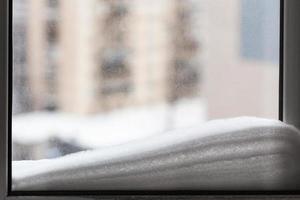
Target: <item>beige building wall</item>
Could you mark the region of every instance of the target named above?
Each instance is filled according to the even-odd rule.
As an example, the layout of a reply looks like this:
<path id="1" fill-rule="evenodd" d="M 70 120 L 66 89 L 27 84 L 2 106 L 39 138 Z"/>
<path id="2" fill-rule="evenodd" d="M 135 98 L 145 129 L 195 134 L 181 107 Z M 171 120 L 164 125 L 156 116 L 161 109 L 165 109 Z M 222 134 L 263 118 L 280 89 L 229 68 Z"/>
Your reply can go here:
<path id="1" fill-rule="evenodd" d="M 93 12 L 87 12 L 89 11 L 93 11 L 94 5 L 94 1 L 90 0 L 89 1 L 73 0 L 65 0 L 63 1 L 59 1 L 60 5 L 59 30 L 59 47 L 60 59 L 57 73 L 58 77 L 58 101 L 59 107 L 62 111 L 83 113 L 88 112 L 92 109 L 91 107 L 96 97 L 95 92 L 95 68 L 97 67 L 94 55 L 97 47 L 96 43 L 101 43 L 101 36 L 98 40 L 94 40 L 94 33 L 98 29 L 95 25 L 95 17 Z"/>
<path id="2" fill-rule="evenodd" d="M 57 32 L 58 36 L 57 43 L 58 54 L 57 59 L 57 67 L 55 72 L 56 102 L 58 109 L 65 112 L 86 113 L 94 113 L 127 105 L 138 105 L 166 101 L 166 97 L 168 88 L 168 67 L 170 63 L 171 53 L 170 49 L 171 47 L 170 32 L 168 28 L 172 15 L 172 1 L 168 0 L 159 1 L 141 0 L 129 0 L 125 1 L 128 7 L 129 13 L 126 20 L 126 27 L 127 31 L 126 42 L 130 53 L 128 59 L 130 74 L 129 78 L 132 85 L 131 89 L 128 94 L 120 93 L 122 94 L 101 95 L 101 86 L 106 83 L 104 79 L 100 74 L 99 49 L 103 48 L 105 42 L 102 35 L 106 28 L 103 23 L 103 19 L 106 12 L 105 1 L 93 0 L 84 1 L 80 0 L 64 0 L 59 2 L 58 14 L 56 19 L 58 28 Z M 47 65 L 47 21 L 49 17 L 47 14 L 47 1 L 34 0 L 30 0 L 29 33 L 29 47 L 30 85 L 34 102 L 34 108 L 38 110 L 43 108 L 47 91 L 47 84 L 44 80 L 45 69 Z"/>
<path id="3" fill-rule="evenodd" d="M 44 67 L 46 63 L 45 56 L 45 52 L 44 50 L 46 45 L 45 30 L 45 14 L 43 10 L 44 5 L 45 1 L 33 0 L 29 0 L 28 7 L 28 22 L 27 20 L 28 32 L 27 36 L 28 48 L 27 54 L 28 62 L 28 82 L 30 86 L 29 88 L 31 93 L 31 97 L 33 105 L 33 109 L 41 109 L 43 106 L 43 100 L 46 95 L 45 90 L 46 84 L 43 76 L 45 69 Z"/>
<path id="4" fill-rule="evenodd" d="M 205 36 L 203 49 L 205 49 L 205 54 L 203 82 L 204 97 L 207 103 L 207 111 L 208 119 L 235 117 L 243 115 L 277 118 L 278 102 L 278 66 L 270 63 L 257 61 L 248 61 L 242 58 L 240 54 L 241 29 L 240 24 L 240 14 L 241 10 L 240 0 L 203 0 L 204 5 L 205 25 L 203 28 L 204 36 Z"/>
<path id="5" fill-rule="evenodd" d="M 58 108 L 62 111 L 80 113 L 93 113 L 127 105 L 139 105 L 166 101 L 168 90 L 168 77 L 170 73 L 169 68 L 172 55 L 172 44 L 170 29 L 176 1 L 170 0 L 155 1 L 149 0 L 125 0 L 129 11 L 126 21 L 126 27 L 127 31 L 126 42 L 130 52 L 128 59 L 132 87 L 128 94 L 114 94 L 107 96 L 101 95 L 101 86 L 104 82 L 103 77 L 99 76 L 100 63 L 97 56 L 104 43 L 102 33 L 105 29 L 102 20 L 105 10 L 104 1 L 94 0 L 64 0 L 59 2 L 58 29 L 58 44 L 57 89 L 57 100 Z M 267 117 L 276 117 L 278 104 L 278 67 L 271 63 L 250 61 L 242 58 L 240 54 L 240 38 L 241 34 L 240 19 L 240 0 L 198 0 L 202 7 L 200 21 L 201 25 L 199 32 L 201 36 L 201 51 L 203 59 L 203 71 L 201 85 L 201 95 L 206 100 L 208 119 L 231 117 L 243 115 L 249 115 Z M 28 50 L 29 82 L 33 100 L 34 109 L 42 109 L 47 95 L 47 87 L 44 77 L 47 56 L 45 50 L 47 46 L 46 31 L 47 12 L 45 12 L 47 6 L 46 1 L 36 0 L 30 0 L 28 22 L 29 32 L 28 37 Z"/>
<path id="6" fill-rule="evenodd" d="M 166 101 L 166 97 L 168 88 L 168 67 L 170 64 L 171 55 L 170 46 L 171 48 L 170 33 L 168 29 L 170 18 L 170 12 L 172 12 L 172 4 L 170 0 L 155 1 L 147 0 L 133 0 L 128 2 L 130 6 L 130 19 L 128 23 L 130 32 L 128 35 L 128 40 L 129 46 L 132 51 L 130 62 L 132 67 L 134 87 L 133 96 L 135 103 L 140 104 L 147 104 Z"/>

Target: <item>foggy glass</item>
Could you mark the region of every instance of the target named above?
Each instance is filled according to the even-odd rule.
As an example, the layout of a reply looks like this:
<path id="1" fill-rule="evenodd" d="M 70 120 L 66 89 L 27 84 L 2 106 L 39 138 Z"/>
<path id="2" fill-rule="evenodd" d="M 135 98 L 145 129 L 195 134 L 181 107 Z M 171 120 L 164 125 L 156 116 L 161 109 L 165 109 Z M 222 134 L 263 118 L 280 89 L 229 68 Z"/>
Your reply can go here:
<path id="1" fill-rule="evenodd" d="M 253 116 L 277 119 L 278 113 L 279 63 L 279 0 L 13 0 L 13 113 L 12 122 L 13 160 L 33 160 L 58 157 L 83 150 L 108 147 L 166 132 L 171 130 L 188 128 L 213 119 L 243 116 Z"/>

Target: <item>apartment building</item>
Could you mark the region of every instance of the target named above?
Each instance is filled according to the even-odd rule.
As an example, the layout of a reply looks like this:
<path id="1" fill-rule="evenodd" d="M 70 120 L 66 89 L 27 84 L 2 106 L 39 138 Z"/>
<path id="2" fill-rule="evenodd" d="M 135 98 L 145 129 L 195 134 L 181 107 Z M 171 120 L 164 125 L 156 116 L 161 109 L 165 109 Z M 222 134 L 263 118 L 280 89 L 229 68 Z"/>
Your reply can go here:
<path id="1" fill-rule="evenodd" d="M 62 1 L 54 0 L 28 0 L 28 55 L 28 76 L 33 110 L 47 109 L 51 110 L 58 109 L 62 111 L 80 113 L 95 113 L 120 107 L 170 101 L 174 101 L 180 98 L 196 94 L 199 83 L 199 71 L 200 67 L 195 65 L 192 60 L 197 53 L 197 40 L 187 33 L 192 25 L 189 19 L 190 11 L 188 2 L 167 0 L 160 1 L 138 0 L 66 0 Z"/>
<path id="2" fill-rule="evenodd" d="M 160 1 L 146 0 L 28 0 L 22 2 L 26 7 L 26 17 L 19 17 L 14 23 L 24 25 L 25 45 L 14 50 L 25 52 L 23 65 L 24 73 L 14 72 L 16 82 L 25 81 L 16 84 L 16 96 L 23 93 L 19 99 L 24 103 L 18 107 L 30 110 L 57 109 L 62 111 L 80 113 L 95 113 L 120 107 L 161 102 L 173 102 L 181 98 L 200 95 L 206 101 L 207 119 L 250 115 L 276 118 L 278 111 L 278 78 L 279 2 L 275 0 L 270 1 L 250 0 L 164 0 Z M 15 68 L 21 68 L 19 62 L 15 62 Z"/>

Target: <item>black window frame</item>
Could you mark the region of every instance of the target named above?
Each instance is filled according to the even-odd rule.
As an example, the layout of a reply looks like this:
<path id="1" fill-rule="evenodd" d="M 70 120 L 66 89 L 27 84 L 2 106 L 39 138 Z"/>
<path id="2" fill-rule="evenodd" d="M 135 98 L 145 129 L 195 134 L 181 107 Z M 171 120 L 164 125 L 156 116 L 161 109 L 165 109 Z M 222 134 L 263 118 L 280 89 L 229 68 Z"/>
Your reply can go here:
<path id="1" fill-rule="evenodd" d="M 54 200 L 63 199 L 144 199 L 205 199 L 209 198 L 214 199 L 222 198 L 229 199 L 264 199 L 269 198 L 273 199 L 300 198 L 300 187 L 298 191 L 216 191 L 83 191 L 57 191 L 53 192 L 49 191 L 37 191 L 17 192 L 11 191 L 11 164 L 12 158 L 11 145 L 11 126 L 12 104 L 12 13 L 12 0 L 2 0 L 0 3 L 0 94 L 0 153 L 1 157 L 0 166 L 0 199 L 6 200 L 23 199 L 21 200 L 48 199 Z M 280 4 L 280 59 L 279 114 L 279 120 L 292 124 L 300 128 L 300 97 L 300 61 L 297 57 L 300 52 L 300 0 L 281 0 Z"/>

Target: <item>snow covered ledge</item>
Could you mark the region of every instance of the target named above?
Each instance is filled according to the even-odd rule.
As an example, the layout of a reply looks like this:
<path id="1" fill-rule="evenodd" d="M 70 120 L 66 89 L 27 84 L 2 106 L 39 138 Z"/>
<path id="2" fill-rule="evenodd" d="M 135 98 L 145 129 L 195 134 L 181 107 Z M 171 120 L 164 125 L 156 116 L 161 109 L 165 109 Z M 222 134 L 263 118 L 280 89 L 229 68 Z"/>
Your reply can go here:
<path id="1" fill-rule="evenodd" d="M 300 182 L 300 134 L 297 129 L 279 121 L 248 117 L 210 121 L 198 127 L 173 131 L 105 149 L 81 152 L 55 159 L 34 161 L 13 161 L 12 189 L 17 191 L 32 190 L 167 190 L 179 190 L 183 189 L 194 190 L 273 190 L 281 189 L 286 190 L 299 188 Z"/>

